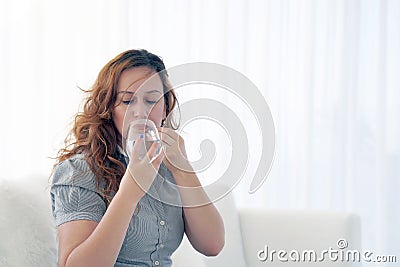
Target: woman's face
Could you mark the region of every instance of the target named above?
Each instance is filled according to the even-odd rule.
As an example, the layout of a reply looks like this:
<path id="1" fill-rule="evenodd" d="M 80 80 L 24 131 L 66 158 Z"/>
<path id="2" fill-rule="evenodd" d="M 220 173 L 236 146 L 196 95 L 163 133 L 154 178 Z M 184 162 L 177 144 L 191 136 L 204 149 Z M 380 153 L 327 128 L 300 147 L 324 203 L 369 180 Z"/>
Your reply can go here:
<path id="1" fill-rule="evenodd" d="M 153 121 L 157 127 L 161 126 L 161 123 L 166 114 L 164 101 L 163 84 L 158 74 L 154 71 L 147 67 L 136 67 L 123 71 L 118 82 L 116 105 L 112 114 L 114 123 L 120 135 L 122 136 L 127 125 L 132 121 L 138 119 L 149 119 Z"/>

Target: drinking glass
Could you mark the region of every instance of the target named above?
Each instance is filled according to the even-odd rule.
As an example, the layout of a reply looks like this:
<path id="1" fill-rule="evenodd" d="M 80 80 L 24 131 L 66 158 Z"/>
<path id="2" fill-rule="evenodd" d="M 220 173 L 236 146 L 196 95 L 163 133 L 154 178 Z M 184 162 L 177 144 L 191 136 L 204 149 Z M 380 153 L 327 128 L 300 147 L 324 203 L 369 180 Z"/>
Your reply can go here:
<path id="1" fill-rule="evenodd" d="M 152 162 L 159 153 L 162 147 L 162 143 L 161 143 L 157 128 L 154 123 L 154 122 L 148 119 L 140 119 L 132 121 L 128 124 L 125 143 L 125 152 L 130 159 L 135 141 L 142 135 L 143 135 L 145 146 L 139 150 L 139 159 L 142 159 L 146 154 L 148 150 L 155 141 L 158 145 L 154 155 L 156 155 L 149 161 Z"/>

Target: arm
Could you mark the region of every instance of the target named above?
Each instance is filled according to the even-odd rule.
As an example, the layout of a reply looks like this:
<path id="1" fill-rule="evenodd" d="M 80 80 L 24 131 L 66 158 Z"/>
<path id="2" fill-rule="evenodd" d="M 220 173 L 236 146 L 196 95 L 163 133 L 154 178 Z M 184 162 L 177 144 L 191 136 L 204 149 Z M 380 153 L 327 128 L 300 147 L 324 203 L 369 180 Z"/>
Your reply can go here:
<path id="1" fill-rule="evenodd" d="M 151 184 L 163 159 L 163 153 L 160 153 L 152 163 L 149 162 L 149 156 L 139 161 L 137 154 L 137 148 L 140 144 L 144 145 L 144 142 L 136 142 L 133 149 L 133 158 L 128 166 L 128 170 L 123 177 L 120 184 L 119 190 L 114 197 L 104 215 L 99 223 L 85 220 L 72 221 L 60 225 L 58 229 L 59 257 L 59 267 L 72 266 L 114 266 L 126 234 L 127 229 L 137 204 Z M 156 145 L 153 145 L 147 153 L 151 155 L 155 151 Z"/>
<path id="2" fill-rule="evenodd" d="M 217 256 L 224 246 L 225 238 L 224 226 L 223 221 L 217 209 L 210 201 L 207 195 L 201 187 L 201 184 L 194 172 L 187 173 L 183 172 L 176 172 L 173 173 L 176 183 L 181 186 L 188 187 L 198 187 L 198 188 L 191 190 L 180 189 L 182 202 L 185 225 L 185 232 L 190 242 L 197 251 L 207 256 Z M 210 203 L 205 205 L 193 207 L 189 207 L 197 203 Z"/>
<path id="3" fill-rule="evenodd" d="M 223 221 L 217 209 L 210 201 L 206 193 L 203 189 L 199 180 L 193 169 L 187 159 L 184 142 L 181 136 L 171 129 L 167 128 L 159 128 L 161 134 L 160 136 L 165 146 L 165 152 L 166 156 L 164 162 L 167 167 L 171 172 L 174 177 L 176 183 L 179 187 L 179 190 L 182 201 L 185 226 L 185 232 L 190 242 L 197 251 L 207 256 L 215 256 L 222 250 L 225 240 L 225 235 Z M 205 205 L 198 205 L 206 203 Z"/>
<path id="4" fill-rule="evenodd" d="M 57 233 L 59 246 L 59 267 L 70 266 L 112 266 L 114 265 L 125 237 L 126 231 L 136 206 L 139 201 L 142 194 L 134 193 L 138 189 L 127 172 L 120 184 L 125 183 L 125 190 L 118 191 L 109 206 L 100 223 L 84 220 L 73 221 L 65 223 L 59 226 Z"/>

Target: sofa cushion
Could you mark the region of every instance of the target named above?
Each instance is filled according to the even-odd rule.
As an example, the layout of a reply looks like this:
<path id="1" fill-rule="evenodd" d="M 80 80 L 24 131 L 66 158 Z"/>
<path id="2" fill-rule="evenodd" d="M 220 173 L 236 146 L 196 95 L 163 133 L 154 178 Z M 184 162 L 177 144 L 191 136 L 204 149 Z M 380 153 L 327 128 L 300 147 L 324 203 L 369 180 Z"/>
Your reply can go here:
<path id="1" fill-rule="evenodd" d="M 287 267 L 294 266 L 299 267 L 314 266 L 359 266 L 359 262 L 349 261 L 342 261 L 339 259 L 335 261 L 334 252 L 331 261 L 328 254 L 320 255 L 325 250 L 356 250 L 361 251 L 361 242 L 360 217 L 354 214 L 342 212 L 301 210 L 281 210 L 277 211 L 269 210 L 268 211 L 249 209 L 244 209 L 240 211 L 240 218 L 244 249 L 247 262 L 251 267 L 262 266 L 272 266 L 276 267 L 283 266 Z M 313 260 L 312 251 L 315 251 L 317 256 L 322 261 L 312 262 L 308 261 L 309 257 Z M 281 254 L 281 259 L 278 258 L 278 250 L 286 251 L 286 255 Z M 306 260 L 302 260 L 304 254 Z M 299 254 L 301 258 L 296 258 Z"/>

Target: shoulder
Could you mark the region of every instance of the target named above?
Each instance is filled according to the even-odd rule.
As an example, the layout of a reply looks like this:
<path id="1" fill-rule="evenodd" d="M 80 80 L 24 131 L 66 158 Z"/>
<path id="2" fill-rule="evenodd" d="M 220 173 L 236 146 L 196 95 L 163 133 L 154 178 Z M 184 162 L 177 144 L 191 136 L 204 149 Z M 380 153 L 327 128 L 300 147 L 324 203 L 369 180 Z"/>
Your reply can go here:
<path id="1" fill-rule="evenodd" d="M 52 178 L 52 186 L 60 186 L 64 185 L 69 186 L 77 186 L 89 189 L 96 191 L 96 181 L 94 173 L 91 170 L 83 154 L 78 154 L 74 156 L 61 162 L 55 167 Z"/>

